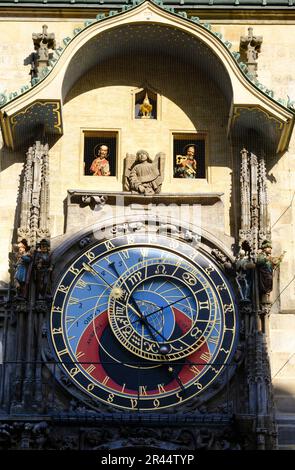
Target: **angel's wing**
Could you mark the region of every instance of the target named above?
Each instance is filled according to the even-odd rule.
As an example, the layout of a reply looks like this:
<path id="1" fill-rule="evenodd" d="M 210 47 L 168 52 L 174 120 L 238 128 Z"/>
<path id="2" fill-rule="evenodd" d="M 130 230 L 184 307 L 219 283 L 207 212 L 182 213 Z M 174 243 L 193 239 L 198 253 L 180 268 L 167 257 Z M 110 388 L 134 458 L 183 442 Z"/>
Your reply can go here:
<path id="1" fill-rule="evenodd" d="M 136 160 L 136 155 L 128 153 L 126 153 L 126 157 L 124 161 L 124 189 L 128 191 L 130 190 L 130 186 L 129 181 L 130 172 Z"/>
<path id="2" fill-rule="evenodd" d="M 164 176 L 164 172 L 166 155 L 164 152 L 158 152 L 155 156 L 153 163 L 157 168 L 159 172 L 161 178 L 163 181 Z"/>

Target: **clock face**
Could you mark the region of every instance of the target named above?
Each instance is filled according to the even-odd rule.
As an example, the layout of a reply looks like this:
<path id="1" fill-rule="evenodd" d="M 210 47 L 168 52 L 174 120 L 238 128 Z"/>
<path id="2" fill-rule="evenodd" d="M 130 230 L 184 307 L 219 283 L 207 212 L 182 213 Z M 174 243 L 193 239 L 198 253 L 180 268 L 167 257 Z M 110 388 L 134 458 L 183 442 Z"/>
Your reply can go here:
<path id="1" fill-rule="evenodd" d="M 75 260 L 62 277 L 55 294 L 51 314 L 51 338 L 57 356 L 64 370 L 78 387 L 93 398 L 114 406 L 129 409 L 149 411 L 176 405 L 204 392 L 226 369 L 235 350 L 237 335 L 237 313 L 231 290 L 223 274 L 209 259 L 188 244 L 167 236 L 141 234 L 120 236 L 97 244 Z"/>

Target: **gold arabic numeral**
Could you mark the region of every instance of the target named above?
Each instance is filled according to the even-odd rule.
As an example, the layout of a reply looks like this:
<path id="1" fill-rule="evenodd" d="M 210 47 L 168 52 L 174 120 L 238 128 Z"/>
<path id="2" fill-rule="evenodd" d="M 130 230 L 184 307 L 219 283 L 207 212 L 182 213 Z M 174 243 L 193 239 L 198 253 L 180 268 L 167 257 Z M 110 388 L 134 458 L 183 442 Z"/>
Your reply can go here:
<path id="1" fill-rule="evenodd" d="M 90 393 L 94 388 L 95 387 L 93 383 L 89 383 L 87 387 L 87 389 Z"/>
<path id="2" fill-rule="evenodd" d="M 69 286 L 60 285 L 58 289 L 58 291 L 62 292 L 63 293 L 67 293 L 69 290 Z"/>
<path id="3" fill-rule="evenodd" d="M 226 286 L 225 283 L 221 283 L 223 284 L 217 286 L 217 290 L 219 291 L 226 290 Z"/>
<path id="4" fill-rule="evenodd" d="M 153 404 L 154 408 L 158 408 L 160 405 L 160 401 L 158 399 L 154 399 L 153 402 Z"/>
<path id="5" fill-rule="evenodd" d="M 197 281 L 194 275 L 189 272 L 186 272 L 182 274 L 183 281 L 184 280 L 188 285 L 192 286 L 196 284 L 197 282 Z"/>
<path id="6" fill-rule="evenodd" d="M 62 334 L 62 327 L 58 327 L 60 328 L 53 328 L 52 333 L 55 334 Z"/>
<path id="7" fill-rule="evenodd" d="M 196 381 L 195 380 L 194 385 L 199 389 L 197 390 L 202 390 L 203 386 L 200 382 Z"/>
<path id="8" fill-rule="evenodd" d="M 109 382 L 110 377 L 106 375 L 101 383 L 103 384 L 101 385 L 107 385 L 108 380 Z"/>
<path id="9" fill-rule="evenodd" d="M 214 269 L 212 265 L 209 265 L 209 266 L 205 268 L 205 272 L 209 275 L 214 271 Z"/>
<path id="10" fill-rule="evenodd" d="M 233 311 L 233 304 L 224 304 L 223 307 L 224 313 L 231 312 Z"/>
<path id="11" fill-rule="evenodd" d="M 158 384 L 157 387 L 158 385 L 158 389 L 159 393 L 165 393 L 166 391 L 163 384 Z"/>
<path id="12" fill-rule="evenodd" d="M 179 400 L 180 403 L 181 401 L 182 403 L 183 399 L 179 392 L 178 393 L 177 391 L 176 396 Z"/>
<path id="13" fill-rule="evenodd" d="M 121 392 L 122 393 L 125 391 L 126 383 L 124 383 L 122 387 Z"/>
<path id="14" fill-rule="evenodd" d="M 85 254 L 89 261 L 91 261 L 95 258 L 95 254 L 91 251 L 87 252 Z"/>
<path id="15" fill-rule="evenodd" d="M 130 400 L 131 408 L 134 409 L 137 407 L 138 401 L 137 399 L 131 398 Z"/>
<path id="16" fill-rule="evenodd" d="M 114 399 L 115 395 L 112 393 L 110 393 L 107 400 L 109 403 L 112 403 Z"/>
<path id="17" fill-rule="evenodd" d="M 85 370 L 87 373 L 91 374 L 96 368 L 97 367 L 92 364 L 88 366 Z"/>
<path id="18" fill-rule="evenodd" d="M 139 395 L 142 396 L 147 396 L 147 386 L 144 385 L 140 385 L 139 388 Z"/>
<path id="19" fill-rule="evenodd" d="M 72 274 L 77 275 L 81 272 L 80 271 L 79 269 L 74 267 L 75 266 L 71 266 L 71 269 L 70 267 L 69 272 L 74 273 Z"/>
<path id="20" fill-rule="evenodd" d="M 70 369 L 70 375 L 73 377 L 79 373 L 79 368 L 77 367 L 73 367 L 75 368 Z"/>
<path id="21" fill-rule="evenodd" d="M 128 245 L 133 245 L 135 243 L 135 239 L 134 235 L 128 235 L 126 236 Z"/>
<path id="22" fill-rule="evenodd" d="M 54 308 L 53 306 L 52 313 L 62 313 L 62 311 L 63 311 L 61 307 L 55 306 Z"/>

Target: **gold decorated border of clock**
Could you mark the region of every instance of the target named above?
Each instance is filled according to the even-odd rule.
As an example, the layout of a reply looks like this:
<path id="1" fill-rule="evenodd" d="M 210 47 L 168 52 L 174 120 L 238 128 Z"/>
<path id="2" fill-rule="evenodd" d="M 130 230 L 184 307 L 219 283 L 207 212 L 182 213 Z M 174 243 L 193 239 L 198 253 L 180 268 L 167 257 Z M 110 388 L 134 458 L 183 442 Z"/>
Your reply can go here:
<path id="1" fill-rule="evenodd" d="M 225 351 L 225 354 L 227 354 L 227 358 L 230 354 L 235 340 L 236 315 L 233 314 L 233 319 L 234 321 L 233 328 L 229 329 L 232 331 L 232 337 L 231 344 L 228 351 Z M 226 289 L 229 296 L 231 300 L 231 303 L 233 307 L 233 313 L 235 313 L 234 303 L 232 297 L 231 293 L 227 286 L 227 283 L 225 283 Z M 186 399 L 182 399 L 179 403 L 175 403 L 172 405 L 168 405 L 167 407 L 175 406 L 181 402 L 190 399 L 194 396 L 199 393 L 197 390 L 196 394 L 191 395 Z M 155 242 L 155 239 L 153 239 L 153 243 L 149 243 L 145 241 L 145 243 L 141 242 L 138 242 L 138 245 L 148 244 L 149 246 L 153 246 Z M 120 246 L 114 246 L 112 251 L 122 250 L 122 245 Z M 63 306 L 62 310 L 64 311 L 65 302 L 68 296 L 66 294 L 63 299 L 62 307 Z M 59 283 L 56 293 L 57 293 L 62 282 L 67 273 L 65 273 Z M 70 265 L 73 267 L 77 261 L 79 259 L 85 255 L 85 252 Z M 78 276 L 83 270 L 82 268 L 77 276 L 73 279 L 70 286 L 68 286 L 70 292 L 70 287 Z M 56 347 L 54 340 L 53 339 L 53 344 L 57 354 L 59 358 L 60 357 L 59 353 Z M 220 369 L 217 375 L 219 375 L 226 365 L 225 361 L 223 365 Z M 218 272 L 214 265 L 214 269 L 215 269 L 219 277 L 223 281 L 223 276 Z M 119 405 L 113 404 L 120 408 L 128 409 L 132 409 L 132 407 L 124 407 Z M 100 398 L 95 395 L 93 395 L 95 398 L 105 402 L 106 403 L 110 403 Z M 121 239 L 126 237 L 124 236 L 117 237 L 112 238 L 114 239 Z M 177 244 L 185 244 L 184 242 L 177 240 Z M 197 252 L 197 256 L 203 257 L 202 253 Z M 215 377 L 211 381 L 206 384 L 205 388 L 207 388 Z M 95 259 L 99 258 L 105 255 L 104 253 L 99 255 Z M 71 357 L 73 352 L 70 347 L 69 354 Z M 226 330 L 223 328 L 222 342 L 223 340 L 224 334 Z M 79 382 L 77 382 L 80 388 L 84 389 Z M 203 371 L 203 373 L 199 375 L 198 374 L 198 378 L 206 372 L 207 371 Z M 51 312 L 51 316 L 54 309 L 54 301 L 53 303 L 53 307 Z M 85 370 L 81 369 L 82 374 L 85 374 Z M 203 268 L 198 264 L 199 269 L 203 270 Z M 217 291 L 218 298 L 220 298 L 219 292 Z M 99 383 L 98 387 L 101 388 L 101 383 Z M 220 349 L 217 350 L 217 344 L 215 349 L 218 352 Z M 127 244 L 126 247 L 130 247 L 130 244 Z M 67 341 L 64 341 L 65 344 L 68 344 Z M 91 392 L 85 390 L 88 394 Z M 142 411 L 151 411 L 149 409 Z M 224 310 L 222 309 L 223 314 L 225 314 Z M 182 254 L 183 258 L 186 256 Z M 162 234 L 160 238 L 164 236 Z M 171 237 L 165 237 L 171 239 Z M 90 260 L 94 262 L 94 259 Z M 63 336 L 64 334 L 64 328 L 63 330 Z M 164 406 L 159 408 L 165 408 Z M 105 243 L 104 241 L 100 243 Z M 157 249 L 159 247 L 156 245 Z M 134 240 L 131 242 L 134 243 Z M 167 249 L 167 247 L 164 248 Z M 206 258 L 205 259 L 207 262 Z M 213 355 L 212 358 L 213 360 Z"/>

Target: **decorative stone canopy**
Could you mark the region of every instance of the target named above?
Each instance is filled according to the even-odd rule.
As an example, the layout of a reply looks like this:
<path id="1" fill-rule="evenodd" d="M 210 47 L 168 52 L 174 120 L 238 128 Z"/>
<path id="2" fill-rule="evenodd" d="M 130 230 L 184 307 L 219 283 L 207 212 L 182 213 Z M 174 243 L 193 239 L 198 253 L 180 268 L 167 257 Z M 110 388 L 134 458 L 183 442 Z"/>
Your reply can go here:
<path id="1" fill-rule="evenodd" d="M 165 7 L 146 1 L 133 7 L 126 6 L 122 12 L 110 11 L 107 17 L 102 13 L 95 19 L 86 21 L 82 27 L 74 30 L 73 37 L 63 38 L 65 47 L 56 49 L 50 66 L 36 82 L 33 87 L 25 86 L 17 96 L 0 97 L 1 113 L 1 124 L 5 144 L 11 148 L 16 148 L 22 144 L 27 137 L 42 129 L 48 134 L 62 134 L 62 108 L 68 94 L 74 85 L 84 74 L 107 58 L 122 55 L 127 48 L 137 54 L 147 48 L 152 53 L 159 50 L 175 58 L 185 55 L 186 60 L 196 63 L 202 72 L 219 86 L 228 103 L 228 132 L 238 136 L 247 134 L 252 128 L 267 144 L 268 149 L 278 152 L 284 151 L 287 147 L 294 121 L 294 113 L 284 105 L 274 100 L 272 91 L 265 88 L 259 82 L 254 83 L 245 74 L 245 64 L 237 63 L 237 57 L 230 51 L 231 43 L 222 39 L 222 35 L 217 32 L 211 32 L 211 24 L 201 24 L 198 17 L 188 18 L 185 12 L 177 14 Z"/>

